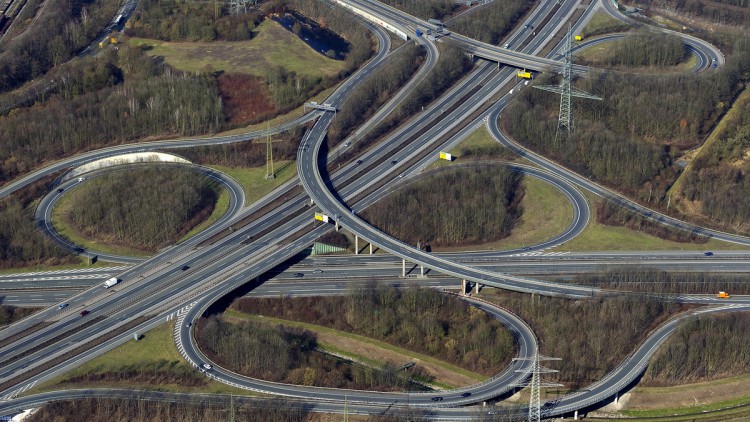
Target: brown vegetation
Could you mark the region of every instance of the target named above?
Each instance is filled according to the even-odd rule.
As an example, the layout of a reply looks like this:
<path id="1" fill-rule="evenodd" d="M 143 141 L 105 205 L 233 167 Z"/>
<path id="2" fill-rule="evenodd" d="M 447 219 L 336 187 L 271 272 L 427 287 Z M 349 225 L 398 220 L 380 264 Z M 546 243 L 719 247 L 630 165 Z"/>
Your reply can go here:
<path id="1" fill-rule="evenodd" d="M 39 308 L 18 307 L 7 305 L 0 305 L 0 326 L 7 325 L 24 318 L 27 316 L 32 314 L 39 310 Z"/>
<path id="2" fill-rule="evenodd" d="M 52 241 L 37 228 L 34 213 L 35 205 L 33 201 L 50 190 L 49 184 L 59 175 L 53 174 L 26 187 L 5 198 L 0 199 L 0 269 L 17 268 L 38 265 L 59 265 L 77 263 L 78 259 Z"/>
<path id="3" fill-rule="evenodd" d="M 232 308 L 242 312 L 257 314 L 320 325 L 377 339 L 415 352 L 427 354 L 485 375 L 494 375 L 507 364 L 513 352 L 514 344 L 512 336 L 494 319 L 457 298 L 429 289 L 413 289 L 399 290 L 395 288 L 367 286 L 363 288 L 354 288 L 344 297 L 287 298 L 279 299 L 242 298 L 232 303 Z"/>
<path id="4" fill-rule="evenodd" d="M 87 398 L 74 401 L 55 402 L 44 405 L 35 413 L 29 417 L 28 422 L 106 422 L 119 421 L 142 422 L 173 422 L 240 421 L 285 422 L 332 422 L 341 420 L 341 415 L 330 416 L 310 411 L 304 404 L 287 398 L 262 399 L 254 398 L 245 399 L 241 396 L 213 400 L 196 397 L 175 401 L 150 401 L 148 393 L 133 392 L 132 398 L 126 399 Z M 426 419 L 425 411 L 418 410 L 401 411 L 393 408 L 381 415 L 367 416 L 348 416 L 349 420 L 360 422 L 401 422 Z"/>
<path id="5" fill-rule="evenodd" d="M 275 105 L 271 98 L 267 87 L 261 78 L 249 75 L 239 74 L 223 74 L 218 77 L 218 87 L 222 100 L 227 124 L 231 126 L 249 124 L 264 120 L 273 115 L 276 109 Z"/>
<path id="6" fill-rule="evenodd" d="M 310 413 L 302 406 L 285 399 L 276 399 L 259 402 L 257 406 L 253 405 L 242 406 L 237 404 L 230 405 L 229 401 L 216 403 L 204 402 L 199 398 L 185 402 L 149 401 L 145 392 L 141 398 L 135 391 L 132 399 L 120 399 L 86 398 L 74 401 L 56 402 L 44 405 L 29 418 L 29 422 L 75 422 L 79 421 L 96 422 L 128 421 L 133 422 L 196 422 L 233 420 L 242 421 L 291 422 L 310 421 Z"/>
<path id="7" fill-rule="evenodd" d="M 198 387 L 207 385 L 209 379 L 191 367 L 189 367 L 178 361 L 159 360 L 160 361 L 127 365 L 114 372 L 104 372 L 90 373 L 65 379 L 59 383 L 62 387 L 68 384 L 78 385 L 83 384 L 90 385 L 94 384 L 115 385 L 122 382 L 126 382 L 130 384 L 139 383 L 154 385 L 176 385 L 184 387 Z"/>
<path id="8" fill-rule="evenodd" d="M 429 381 L 421 367 L 413 367 L 406 371 L 399 370 L 397 365 L 386 363 L 381 369 L 351 364 L 318 351 L 317 339 L 315 334 L 309 331 L 280 325 L 274 327 L 267 324 L 243 321 L 236 323 L 227 322 L 222 318 L 213 316 L 207 320 L 200 320 L 197 337 L 201 347 L 210 359 L 233 371 L 253 377 L 278 382 L 321 387 L 388 391 L 410 389 L 420 389 L 419 385 L 413 384 L 415 380 Z"/>
<path id="9" fill-rule="evenodd" d="M 664 67 L 677 65 L 688 57 L 688 50 L 682 39 L 676 35 L 656 33 L 646 31 L 642 31 L 617 41 L 613 42 L 607 50 L 606 56 L 600 61 L 590 63 L 585 61 L 581 64 L 604 64 L 610 66 L 632 67 L 643 66 Z"/>
<path id="10" fill-rule="evenodd" d="M 489 242 L 507 237 L 521 214 L 520 201 L 523 197 L 522 175 L 505 167 L 478 167 L 453 169 L 414 183 L 400 189 L 364 211 L 361 215 L 369 222 L 392 236 L 412 244 L 428 242 L 433 246 L 450 246 Z"/>
<path id="11" fill-rule="evenodd" d="M 195 147 L 181 150 L 179 154 L 194 163 L 220 165 L 232 167 L 257 167 L 265 164 L 266 156 L 266 148 L 265 139 L 259 139 L 254 141 L 208 146 Z M 272 136 L 273 155 L 275 161 L 295 160 L 298 145 L 306 130 L 307 126 L 301 126 L 284 133 Z"/>
<path id="12" fill-rule="evenodd" d="M 681 326 L 659 350 L 652 360 L 644 376 L 644 382 L 653 385 L 665 385 L 680 384 L 717 379 L 729 376 L 735 376 L 750 373 L 750 312 L 728 314 L 704 315 L 691 319 Z"/>
<path id="13" fill-rule="evenodd" d="M 530 9 L 534 2 L 519 0 L 493 2 L 488 5 L 482 7 L 480 11 L 468 13 L 451 20 L 450 25 L 450 29 L 474 39 L 491 44 L 498 44 L 515 26 L 521 17 Z"/>
<path id="14" fill-rule="evenodd" d="M 64 216 L 65 220 L 86 236 L 132 246 L 140 249 L 154 251 L 167 244 L 173 243 L 211 215 L 218 196 L 219 187 L 201 175 L 181 169 L 162 166 L 158 168 L 145 168 L 135 171 L 114 173 L 94 179 L 80 186 L 69 194 L 71 206 Z"/>
<path id="15" fill-rule="evenodd" d="M 653 8 L 663 8 L 683 17 L 687 16 L 703 20 L 711 24 L 734 25 L 747 27 L 750 21 L 750 3 L 746 0 L 662 0 L 658 2 L 654 2 L 650 0 L 635 0 L 635 4 L 648 9 Z"/>
<path id="16" fill-rule="evenodd" d="M 750 61 L 750 42 L 740 39 L 735 45 L 734 55 L 729 58 L 726 67 L 704 75 L 663 75 L 659 77 L 610 73 L 577 82 L 578 87 L 603 97 L 605 101 L 578 100 L 575 107 L 576 129 L 571 140 L 564 143 L 554 143 L 560 97 L 539 90 L 531 89 L 523 91 L 503 116 L 504 124 L 512 135 L 534 150 L 561 163 L 586 176 L 614 187 L 651 206 L 666 205 L 666 192 L 680 170 L 674 163 L 675 154 L 679 154 L 679 149 L 695 146 L 710 132 L 711 128 L 749 79 Z M 556 81 L 542 77 L 540 83 L 547 84 Z"/>
<path id="17" fill-rule="evenodd" d="M 559 371 L 559 381 L 565 384 L 566 388 L 577 389 L 599 379 L 615 367 L 646 338 L 649 332 L 657 327 L 669 317 L 685 308 L 677 304 L 644 300 L 640 297 L 628 296 L 604 299 L 573 300 L 508 292 L 493 289 L 482 293 L 486 299 L 500 304 L 516 313 L 531 325 L 540 340 L 540 352 L 545 355 L 561 358 L 561 362 L 553 362 L 549 365 Z"/>
<path id="18" fill-rule="evenodd" d="M 626 209 L 621 206 L 609 201 L 603 201 L 597 206 L 596 213 L 596 219 L 598 223 L 611 226 L 623 226 L 636 231 L 644 232 L 657 237 L 675 242 L 690 243 L 707 243 L 708 237 L 695 233 L 668 227 L 648 219 Z"/>

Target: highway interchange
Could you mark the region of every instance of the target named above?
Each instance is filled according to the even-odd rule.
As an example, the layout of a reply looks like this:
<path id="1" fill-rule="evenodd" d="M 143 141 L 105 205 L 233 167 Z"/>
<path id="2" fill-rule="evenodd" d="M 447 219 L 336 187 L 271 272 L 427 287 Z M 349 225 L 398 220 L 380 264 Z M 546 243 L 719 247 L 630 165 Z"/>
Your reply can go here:
<path id="1" fill-rule="evenodd" d="M 480 106 L 514 87 L 513 69 L 500 68 L 493 63 L 480 61 L 470 75 L 418 116 L 392 134 L 382 145 L 361 155 L 364 164 L 349 163 L 329 177 L 321 175 L 319 150 L 332 114 L 311 113 L 272 131 L 277 133 L 309 120 L 315 122 L 300 144 L 297 163 L 300 182 L 306 190 L 280 205 L 275 212 L 265 215 L 209 245 L 200 244 L 260 208 L 260 203 L 241 210 L 244 200 L 236 197 L 232 211 L 210 230 L 117 274 L 125 282 L 105 292 L 99 285 L 67 299 L 70 306 L 63 311 L 53 307 L 0 332 L 0 340 L 33 329 L 31 334 L 1 348 L 0 397 L 13 397 L 16 393 L 128 340 L 133 331 L 143 331 L 179 315 L 176 334 L 179 347 L 188 360 L 196 364 L 207 361 L 195 345 L 190 330 L 181 322 L 197 319 L 210 304 L 250 280 L 260 277 L 299 253 L 330 226 L 311 227 L 311 200 L 346 228 L 393 255 L 355 258 L 390 268 L 348 268 L 345 277 L 369 277 L 374 273 L 398 273 L 399 263 L 394 256 L 422 265 L 431 272 L 454 277 L 429 281 L 439 288 L 458 279 L 512 290 L 586 298 L 594 292 L 589 287 L 547 282 L 512 274 L 537 274 L 550 271 L 545 259 L 559 267 L 558 255 L 542 256 L 536 259 L 513 257 L 498 261 L 501 257 L 532 253 L 567 241 L 580 232 L 588 220 L 588 206 L 575 186 L 612 199 L 661 223 L 683 228 L 692 226 L 648 210 L 516 145 L 499 130 L 497 119 L 508 99 L 508 94 L 483 111 Z M 494 137 L 543 169 L 517 169 L 552 183 L 565 193 L 575 210 L 573 222 L 561 235 L 546 243 L 515 251 L 495 251 L 460 254 L 429 254 L 388 236 L 358 219 L 357 213 L 389 192 L 393 182 L 414 180 L 435 156 L 434 152 L 457 143 L 480 124 L 486 124 Z M 533 56 L 563 27 L 580 2 L 566 1 L 557 6 L 545 1 L 530 13 L 526 23 L 535 26 L 549 16 L 555 25 L 537 29 L 532 37 L 526 27 L 516 30 L 509 39 L 510 50 L 484 45 L 451 33 L 450 38 L 478 56 L 530 68 L 557 68 L 559 61 Z M 217 368 L 210 376 L 242 388 L 319 400 L 344 402 L 368 408 L 403 404 L 436 407 L 429 394 L 346 392 L 267 383 L 242 377 Z M 674 330 L 677 320 L 660 328 L 626 362 L 586 392 L 568 396 L 547 411 L 548 415 L 570 413 L 611 397 L 641 373 L 656 347 Z M 262 131 L 229 137 L 166 141 L 122 146 L 83 154 L 38 171 L 0 189 L 2 197 L 46 175 L 99 158 L 127 152 L 242 141 L 266 134 Z M 501 394 L 526 373 L 514 373 L 510 369 L 486 384 L 471 387 L 468 398 L 450 391 L 433 411 L 435 418 L 455 419 L 475 413 L 477 409 L 444 407 L 474 403 Z M 670 261 L 657 254 L 645 258 L 659 269 L 691 263 L 697 270 L 735 266 L 745 270 L 743 253 L 713 260 L 691 254 L 675 254 Z M 376 56 L 336 90 L 327 102 L 339 107 L 354 84 L 382 63 L 391 47 L 387 36 L 378 27 L 368 26 L 379 39 L 380 50 Z M 520 357 L 529 357 L 536 353 L 536 340 L 528 325 L 502 310 L 476 301 L 472 302 L 503 321 L 520 335 Z M 429 25 L 373 1 L 349 2 L 409 32 Z M 385 116 L 436 63 L 438 52 L 433 43 L 419 38 L 428 50 L 428 59 L 411 83 L 380 111 Z M 74 350 L 105 331 L 127 326 L 126 331 L 61 364 L 53 359 Z M 326 268 L 317 278 L 306 273 L 303 287 L 319 281 L 326 284 L 335 258 L 315 258 L 312 265 Z M 570 274 L 607 263 L 588 254 L 570 267 Z M 745 245 L 749 239 L 696 227 L 702 234 Z M 747 310 L 750 300 L 739 298 L 710 312 Z M 711 45 L 690 40 L 696 50 L 723 63 L 723 58 Z M 263 283 L 258 288 L 258 295 L 278 284 L 294 295 L 301 288 L 294 283 Z M 715 303 L 716 297 L 692 296 L 683 298 L 686 303 Z M 598 6 L 606 9 L 607 2 L 592 2 L 577 25 L 582 24 Z M 22 406 L 23 399 L 0 402 L 0 410 Z M 0 286 L 8 279 L 19 284 L 34 276 L 0 277 Z M 90 324 L 82 322 L 77 313 L 84 308 L 90 311 Z M 331 295 L 346 289 L 344 282 L 329 288 Z M 274 193 L 290 192 L 296 181 L 291 181 Z M 622 265 L 633 265 L 633 258 L 625 255 L 608 259 L 629 261 Z M 37 368 L 38 372 L 26 377 L 22 375 Z M 45 320 L 53 322 L 46 327 L 38 323 Z M 38 219 L 49 222 L 48 213 Z M 311 265 L 308 259 L 296 265 Z M 463 94 L 474 91 L 467 100 Z M 55 194 L 44 201 L 55 201 Z M 464 117 L 476 115 L 470 122 Z"/>

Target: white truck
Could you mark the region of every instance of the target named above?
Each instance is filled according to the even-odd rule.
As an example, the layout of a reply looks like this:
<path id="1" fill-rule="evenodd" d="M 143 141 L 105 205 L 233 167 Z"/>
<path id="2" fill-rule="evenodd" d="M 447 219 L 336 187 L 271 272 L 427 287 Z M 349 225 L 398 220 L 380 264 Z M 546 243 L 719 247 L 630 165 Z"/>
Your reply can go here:
<path id="1" fill-rule="evenodd" d="M 104 283 L 104 287 L 107 288 L 111 287 L 115 285 L 121 280 L 117 279 L 119 278 L 113 277 L 109 279 L 107 279 Z"/>

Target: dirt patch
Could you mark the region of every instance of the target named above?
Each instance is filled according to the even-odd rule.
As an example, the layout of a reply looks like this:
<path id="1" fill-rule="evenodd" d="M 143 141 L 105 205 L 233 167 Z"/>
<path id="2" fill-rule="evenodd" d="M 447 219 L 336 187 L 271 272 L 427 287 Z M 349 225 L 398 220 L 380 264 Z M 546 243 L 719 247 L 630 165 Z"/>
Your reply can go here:
<path id="1" fill-rule="evenodd" d="M 750 376 L 736 377 L 715 381 L 662 388 L 656 387 L 647 387 L 637 388 L 633 390 L 629 401 L 624 408 L 629 409 L 647 410 L 652 409 L 663 409 L 667 403 L 672 408 L 688 407 L 704 405 L 716 402 L 732 400 L 750 395 Z"/>

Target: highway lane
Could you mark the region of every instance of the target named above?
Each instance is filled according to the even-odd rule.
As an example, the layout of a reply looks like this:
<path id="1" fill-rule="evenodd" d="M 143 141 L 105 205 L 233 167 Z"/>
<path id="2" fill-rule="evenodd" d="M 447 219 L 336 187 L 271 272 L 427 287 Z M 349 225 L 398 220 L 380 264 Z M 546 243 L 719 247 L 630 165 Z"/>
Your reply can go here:
<path id="1" fill-rule="evenodd" d="M 647 27 L 648 30 L 677 36 L 683 39 L 685 43 L 703 52 L 709 63 L 715 59 L 718 67 L 724 66 L 726 63 L 725 57 L 719 49 L 710 43 L 706 41 L 688 34 L 661 27 L 647 25 L 626 15 L 619 11 L 617 7 L 610 1 L 606 0 L 597 0 L 600 4 L 602 9 L 611 16 L 633 27 Z"/>
<path id="2" fill-rule="evenodd" d="M 627 253 L 606 255 L 560 252 L 529 252 L 496 259 L 476 258 L 470 255 L 451 254 L 452 259 L 491 271 L 515 275 L 540 277 L 551 280 L 570 280 L 574 275 L 613 271 L 627 271 L 635 268 L 684 273 L 698 273 L 705 272 L 731 274 L 745 274 L 750 272 L 750 257 L 745 253 L 726 252 L 712 257 L 705 257 L 702 252 L 676 251 L 672 253 L 659 253 L 651 256 L 640 253 Z M 337 289 L 346 284 L 361 284 L 371 280 L 395 284 L 408 283 L 454 289 L 460 285 L 460 280 L 427 269 L 425 277 L 419 277 L 420 269 L 412 264 L 407 265 L 407 278 L 402 277 L 402 264 L 400 259 L 386 254 L 324 256 L 308 257 L 288 267 L 274 268 L 264 275 L 271 278 L 252 292 L 269 290 L 274 294 L 292 294 L 290 290 L 296 285 L 308 294 L 318 292 L 325 295 L 333 285 Z M 112 275 L 101 275 L 94 278 L 77 278 L 63 279 L 49 278 L 0 281 L 0 303 L 18 306 L 33 306 L 50 305 L 66 302 L 66 298 Z M 712 296 L 716 292 L 703 292 Z M 293 293 L 298 296 L 301 289 Z M 303 277 L 295 277 L 298 272 Z"/>
<path id="3" fill-rule="evenodd" d="M 731 243 L 750 246 L 750 237 L 737 235 L 695 225 L 661 213 L 639 204 L 620 194 L 594 182 L 587 178 L 530 150 L 509 137 L 501 129 L 498 123 L 501 112 L 509 102 L 506 98 L 494 105 L 487 121 L 487 127 L 494 138 L 517 154 L 542 168 L 555 174 L 562 179 L 588 190 L 598 196 L 611 201 L 654 222 L 681 230 Z"/>
<path id="4" fill-rule="evenodd" d="M 284 396 L 299 397 L 324 401 L 331 401 L 372 404 L 422 406 L 426 407 L 469 404 L 496 397 L 511 390 L 511 386 L 527 377 L 532 362 L 526 361 L 515 361 L 502 372 L 484 382 L 466 388 L 437 392 L 412 392 L 408 394 L 401 392 L 378 392 L 301 386 L 271 382 L 242 376 L 215 365 L 212 369 L 205 372 L 208 376 L 223 383 L 248 390 Z M 196 368 L 211 360 L 201 353 L 187 324 L 196 320 L 207 310 L 210 305 L 225 294 L 221 291 L 216 295 L 206 296 L 179 319 L 175 328 L 175 334 L 181 354 Z M 537 351 L 536 339 L 530 327 L 522 320 L 513 314 L 490 304 L 467 297 L 461 297 L 475 307 L 488 313 L 509 328 L 517 341 L 518 357 L 525 358 L 533 356 Z M 433 401 L 435 396 L 443 397 L 440 401 Z M 469 396 L 463 396 L 464 392 L 470 392 Z M 340 294 L 346 290 L 339 290 Z"/>
<path id="5" fill-rule="evenodd" d="M 199 259 L 216 260 L 207 256 L 211 251 L 201 251 L 196 248 L 200 243 L 220 230 L 227 229 L 221 225 L 215 225 L 202 233 L 146 262 L 133 267 L 120 275 L 125 284 L 134 279 L 148 276 L 153 278 L 171 274 L 178 270 L 180 265 L 186 264 L 190 265 Z M 369 74 L 373 68 L 380 64 L 387 54 L 390 41 L 382 30 L 374 33 L 380 41 L 380 49 L 372 59 L 355 73 L 355 77 L 359 74 Z M 48 317 L 57 317 L 57 309 L 49 309 L 1 331 L 0 336 L 5 337 L 15 334 Z M 79 303 L 90 302 L 100 295 L 97 288 L 74 297 L 71 303 L 71 309 L 74 302 Z M 339 101 L 344 98 L 345 94 L 355 82 L 347 80 L 331 95 L 334 100 Z M 147 287 L 159 283 L 152 280 L 144 286 L 139 284 L 139 287 Z M 257 204 L 245 211 L 249 213 L 261 206 Z M 183 262 L 180 261 L 191 255 L 198 255 Z M 266 216 L 259 221 L 261 222 L 269 217 Z M 223 224 L 227 227 L 232 221 Z M 120 285 L 116 290 L 122 289 L 122 285 Z M 232 239 L 238 240 L 235 235 Z"/>
<path id="6" fill-rule="evenodd" d="M 51 238 L 61 247 L 79 255 L 115 263 L 132 264 L 142 262 L 145 258 L 119 255 L 92 250 L 86 250 L 60 235 L 54 227 L 52 220 L 53 209 L 58 201 L 71 190 L 94 178 L 109 174 L 125 171 L 136 170 L 145 166 L 167 166 L 171 168 L 179 168 L 202 175 L 209 181 L 221 184 L 229 195 L 229 208 L 213 225 L 219 227 L 236 218 L 243 209 L 245 201 L 245 195 L 242 186 L 231 177 L 219 171 L 203 166 L 172 163 L 143 163 L 139 164 L 118 165 L 90 172 L 83 181 L 73 178 L 60 184 L 41 199 L 35 211 L 35 217 L 38 226 L 44 234 Z"/>

